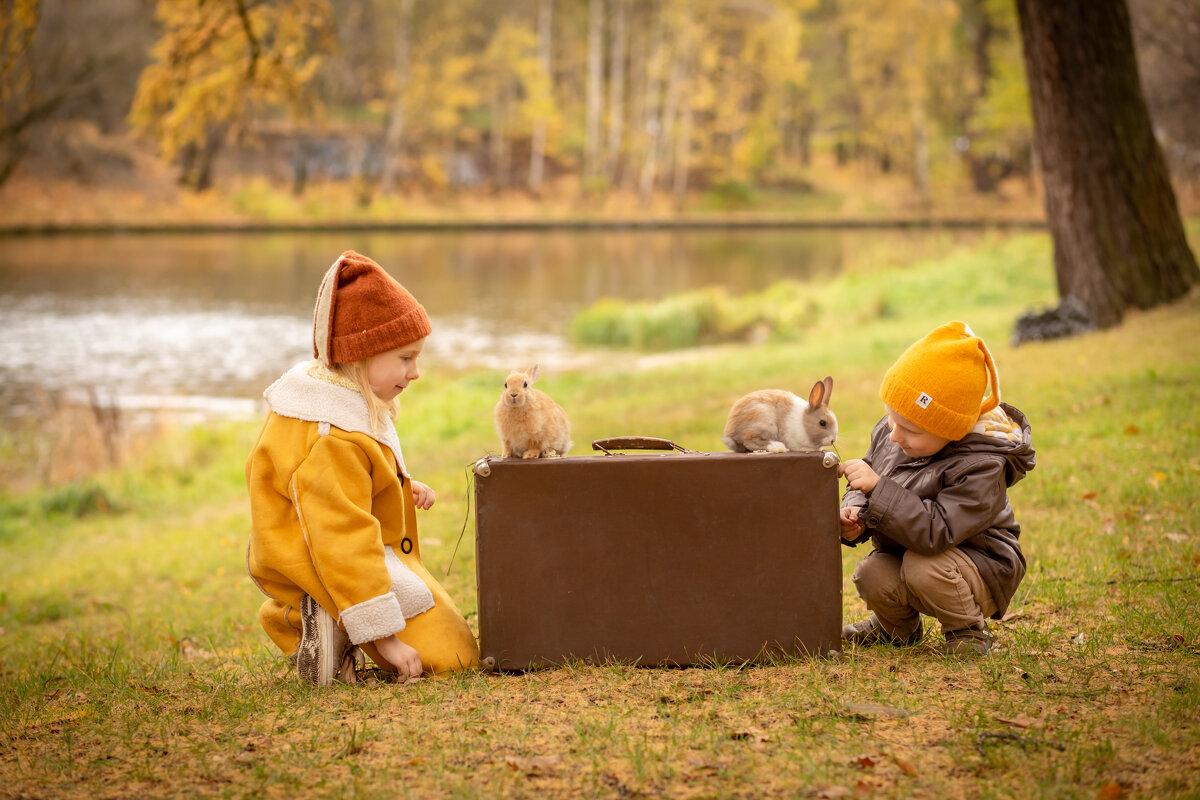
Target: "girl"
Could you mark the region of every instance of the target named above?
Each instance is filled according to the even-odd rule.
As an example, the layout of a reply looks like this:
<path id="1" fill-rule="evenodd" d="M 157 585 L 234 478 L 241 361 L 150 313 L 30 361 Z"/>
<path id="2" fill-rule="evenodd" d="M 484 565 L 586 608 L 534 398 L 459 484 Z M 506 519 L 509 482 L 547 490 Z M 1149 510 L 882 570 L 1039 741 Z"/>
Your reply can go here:
<path id="1" fill-rule="evenodd" d="M 295 664 L 301 678 L 321 686 L 354 681 L 355 647 L 360 647 L 380 668 L 412 680 L 424 673 L 463 669 L 477 665 L 479 653 L 475 638 L 448 595 L 421 563 L 415 512 L 433 506 L 435 493 L 407 473 L 394 425 L 397 398 L 419 375 L 417 360 L 432 327 L 424 309 L 409 292 L 369 258 L 348 250 L 329 268 L 320 287 L 314 315 L 314 360 L 293 367 L 263 393 L 270 411 L 246 464 L 252 523 L 247 560 L 249 574 L 268 597 L 257 614 L 269 637 Z"/>

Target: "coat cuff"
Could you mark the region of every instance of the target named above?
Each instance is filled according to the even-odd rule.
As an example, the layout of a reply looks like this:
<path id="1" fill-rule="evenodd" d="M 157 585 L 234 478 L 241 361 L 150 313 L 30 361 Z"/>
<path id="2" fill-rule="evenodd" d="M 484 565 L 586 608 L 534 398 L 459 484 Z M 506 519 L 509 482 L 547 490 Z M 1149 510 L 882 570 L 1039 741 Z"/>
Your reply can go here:
<path id="1" fill-rule="evenodd" d="M 879 529 L 884 522 L 889 518 L 896 498 L 896 493 L 899 487 L 886 477 L 880 476 L 879 480 L 869 496 L 867 496 L 867 505 L 860 513 L 868 529 Z"/>
<path id="2" fill-rule="evenodd" d="M 389 592 L 343 610 L 340 615 L 340 622 L 344 625 L 351 642 L 356 645 L 374 641 L 391 636 L 403 630 L 407 624 L 396 594 Z"/>
<path id="3" fill-rule="evenodd" d="M 430 609 L 435 605 L 431 591 L 420 578 L 400 560 L 391 546 L 385 546 L 385 562 L 392 584 L 391 588 L 400 605 L 401 611 L 406 620 Z"/>

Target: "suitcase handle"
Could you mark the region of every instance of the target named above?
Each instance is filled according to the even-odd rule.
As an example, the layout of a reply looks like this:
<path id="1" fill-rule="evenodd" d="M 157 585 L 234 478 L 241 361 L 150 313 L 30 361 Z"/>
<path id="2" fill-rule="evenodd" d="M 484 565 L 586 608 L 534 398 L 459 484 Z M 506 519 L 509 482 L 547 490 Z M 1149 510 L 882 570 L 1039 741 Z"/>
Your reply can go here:
<path id="1" fill-rule="evenodd" d="M 694 452 L 677 444 L 671 440 L 653 437 L 637 436 L 629 436 L 627 437 L 613 437 L 596 440 L 592 442 L 592 449 L 601 451 L 608 455 L 613 455 L 612 450 L 677 450 L 684 453 Z"/>

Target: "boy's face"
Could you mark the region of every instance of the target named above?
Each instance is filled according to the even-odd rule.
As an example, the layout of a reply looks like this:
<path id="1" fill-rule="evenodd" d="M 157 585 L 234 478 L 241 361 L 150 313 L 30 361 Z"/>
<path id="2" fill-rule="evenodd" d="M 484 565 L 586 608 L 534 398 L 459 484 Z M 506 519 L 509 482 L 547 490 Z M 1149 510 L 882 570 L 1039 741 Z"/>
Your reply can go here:
<path id="1" fill-rule="evenodd" d="M 891 431 L 889 438 L 892 442 L 896 443 L 907 456 L 914 458 L 921 458 L 931 456 L 937 453 L 951 441 L 931 433 L 919 427 L 895 411 L 892 407 L 887 407 L 887 419 Z"/>
<path id="2" fill-rule="evenodd" d="M 384 352 L 370 358 L 367 364 L 367 379 L 374 394 L 386 403 L 394 399 L 413 381 L 420 377 L 417 361 L 425 342 L 423 338 L 410 344 Z"/>

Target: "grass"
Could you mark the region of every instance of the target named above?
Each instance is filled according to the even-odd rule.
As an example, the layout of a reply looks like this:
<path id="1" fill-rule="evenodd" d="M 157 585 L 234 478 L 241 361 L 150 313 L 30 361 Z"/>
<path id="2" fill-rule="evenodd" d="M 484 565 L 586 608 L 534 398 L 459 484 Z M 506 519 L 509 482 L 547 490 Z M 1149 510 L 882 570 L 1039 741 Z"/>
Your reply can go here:
<path id="1" fill-rule="evenodd" d="M 626 352 L 587 374 L 545 375 L 539 385 L 571 412 L 578 455 L 592 438 L 631 433 L 667 436 L 691 448 L 716 450 L 727 406 L 744 391 L 772 386 L 804 391 L 822 375 L 833 374 L 843 458 L 859 456 L 881 411 L 875 392 L 884 369 L 908 343 L 945 319 L 963 318 L 989 340 L 1000 368 L 1005 399 L 1026 411 L 1033 424 L 1039 465 L 1011 494 L 1030 567 L 1007 620 L 994 626 L 1003 647 L 984 661 L 950 662 L 931 647 L 852 650 L 836 658 L 677 670 L 579 664 L 519 675 L 465 674 L 413 684 L 342 687 L 320 691 L 298 684 L 254 620 L 260 597 L 243 572 L 247 510 L 241 470 L 257 426 L 241 423 L 168 434 L 134 463 L 0 498 L 0 797 L 482 797 L 1194 797 L 1200 794 L 1200 423 L 1200 295 L 1129 318 L 1120 328 L 1060 342 L 1008 347 L 1010 323 L 1021 311 L 1053 301 L 1050 246 L 1042 236 L 999 237 L 942 259 L 849 274 L 812 290 L 816 318 L 797 341 L 685 351 L 650 368 Z M 432 572 L 442 576 L 468 516 L 468 465 L 498 449 L 490 417 L 503 375 L 444 376 L 431 365 L 401 411 L 400 430 L 410 468 L 439 491 L 438 505 L 422 517 L 422 548 Z M 446 584 L 474 625 L 474 555 L 469 524 Z M 847 576 L 863 551 L 843 550 L 843 615 L 848 622 L 865 614 Z"/>

